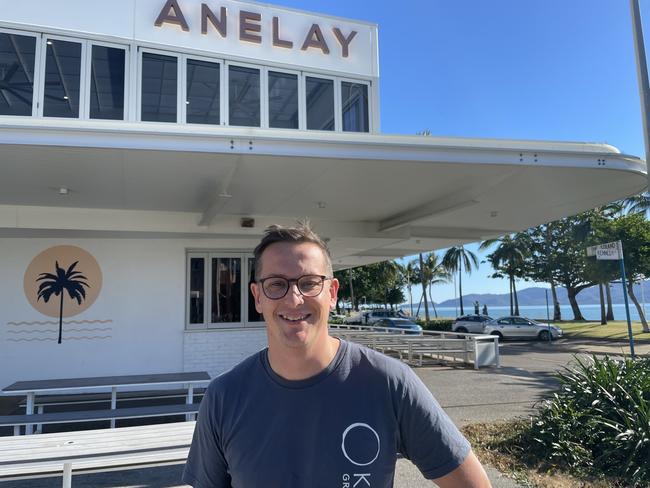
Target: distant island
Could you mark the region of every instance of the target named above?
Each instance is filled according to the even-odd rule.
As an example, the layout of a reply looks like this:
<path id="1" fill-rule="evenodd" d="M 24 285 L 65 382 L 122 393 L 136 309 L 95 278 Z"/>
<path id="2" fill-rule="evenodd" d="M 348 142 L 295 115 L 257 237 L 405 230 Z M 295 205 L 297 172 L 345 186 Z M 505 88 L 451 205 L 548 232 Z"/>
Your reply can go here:
<path id="1" fill-rule="evenodd" d="M 541 287 L 529 287 L 518 291 L 517 295 L 520 306 L 546 306 L 545 290 L 548 290 L 549 305 L 553 303 L 550 289 Z M 509 306 L 509 296 L 506 292 L 505 294 L 463 294 L 463 302 L 465 307 L 470 307 L 476 301 L 489 307 Z M 585 305 L 600 304 L 598 285 L 583 290 L 577 296 L 578 305 Z M 611 285 L 612 303 L 624 303 L 623 293 L 621 283 Z M 566 290 L 562 287 L 556 287 L 558 299 L 561 305 L 569 305 Z M 435 306 L 444 307 L 455 307 L 459 305 L 459 299 L 450 299 L 439 303 L 437 301 Z M 634 286 L 634 292 L 639 302 L 642 302 L 642 293 L 640 283 Z M 646 300 L 650 301 L 650 280 L 644 281 L 644 290 L 646 294 Z"/>

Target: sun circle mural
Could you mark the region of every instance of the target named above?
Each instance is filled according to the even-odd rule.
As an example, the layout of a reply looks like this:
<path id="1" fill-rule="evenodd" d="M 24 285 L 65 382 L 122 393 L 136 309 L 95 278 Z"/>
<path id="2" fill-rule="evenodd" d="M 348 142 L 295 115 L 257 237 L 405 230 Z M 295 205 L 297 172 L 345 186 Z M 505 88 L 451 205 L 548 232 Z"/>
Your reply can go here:
<path id="1" fill-rule="evenodd" d="M 94 257 L 82 248 L 68 245 L 49 247 L 32 259 L 24 275 L 24 292 L 29 303 L 38 311 L 47 316 L 59 318 L 75 316 L 89 308 L 96 300 L 101 290 L 102 284 L 102 274 L 99 265 Z"/>

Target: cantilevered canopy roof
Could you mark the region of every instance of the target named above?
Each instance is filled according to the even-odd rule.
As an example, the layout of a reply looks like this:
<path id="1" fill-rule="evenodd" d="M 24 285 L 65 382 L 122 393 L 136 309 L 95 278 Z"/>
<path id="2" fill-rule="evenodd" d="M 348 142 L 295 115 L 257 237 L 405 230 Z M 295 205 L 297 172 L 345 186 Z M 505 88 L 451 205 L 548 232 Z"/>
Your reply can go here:
<path id="1" fill-rule="evenodd" d="M 318 232 L 329 239 L 336 268 L 355 266 L 514 232 L 640 192 L 646 186 L 645 162 L 602 144 L 350 134 L 152 124 L 17 120 L 0 132 L 0 236 L 200 237 L 213 239 L 209 245 L 232 249 L 252 249 L 267 224 L 292 224 L 297 218 L 309 217 Z M 242 228 L 242 217 L 255 218 L 254 228 Z M 60 187 L 70 191 L 61 196 Z"/>

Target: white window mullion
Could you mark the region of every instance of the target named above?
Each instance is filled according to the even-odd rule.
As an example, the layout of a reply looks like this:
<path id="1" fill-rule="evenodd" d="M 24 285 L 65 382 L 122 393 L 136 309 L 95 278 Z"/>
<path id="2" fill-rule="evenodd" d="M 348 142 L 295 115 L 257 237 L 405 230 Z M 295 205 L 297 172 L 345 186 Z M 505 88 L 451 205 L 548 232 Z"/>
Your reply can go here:
<path id="1" fill-rule="evenodd" d="M 90 117 L 90 99 L 92 78 L 92 46 L 90 42 L 84 40 L 81 47 L 81 59 L 80 82 L 80 97 L 79 118 L 82 120 L 88 120 Z"/>
<path id="2" fill-rule="evenodd" d="M 300 72 L 298 76 L 298 99 L 299 121 L 299 130 L 307 130 L 307 115 L 306 92 L 306 77 L 304 72 Z"/>
<path id="3" fill-rule="evenodd" d="M 269 112 L 268 73 L 269 69 L 266 67 L 260 67 L 260 112 L 261 110 L 260 119 L 260 128 L 269 128 Z"/>
<path id="4" fill-rule="evenodd" d="M 44 109 L 44 92 L 46 73 L 47 44 L 46 46 L 47 39 L 47 35 L 41 35 L 39 41 L 38 41 L 40 53 L 40 58 L 36 64 L 35 69 L 39 73 L 38 86 L 35 82 L 34 91 L 34 96 L 37 103 L 37 111 L 36 115 L 39 117 L 43 117 Z"/>
<path id="5" fill-rule="evenodd" d="M 334 102 L 335 132 L 342 132 L 343 128 L 342 119 L 342 114 L 341 91 L 341 83 L 340 78 L 334 78 Z"/>
<path id="6" fill-rule="evenodd" d="M 184 124 L 186 123 L 187 104 L 186 79 L 186 75 L 187 71 L 186 66 L 187 55 L 179 55 L 177 58 L 177 101 L 178 99 L 177 108 L 177 123 Z"/>

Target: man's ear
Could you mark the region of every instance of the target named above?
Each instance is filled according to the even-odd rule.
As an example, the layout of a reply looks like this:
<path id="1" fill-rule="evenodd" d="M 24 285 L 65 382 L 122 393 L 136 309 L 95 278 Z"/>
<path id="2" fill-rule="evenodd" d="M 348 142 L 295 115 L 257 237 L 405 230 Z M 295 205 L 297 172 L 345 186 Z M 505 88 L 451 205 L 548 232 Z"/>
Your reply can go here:
<path id="1" fill-rule="evenodd" d="M 330 285 L 329 289 L 330 295 L 330 309 L 334 309 L 336 306 L 339 287 L 339 283 L 338 279 L 334 278 L 333 277 L 330 281 Z"/>
<path id="2" fill-rule="evenodd" d="M 255 308 L 258 313 L 262 314 L 262 310 L 260 301 L 261 295 L 260 297 L 261 291 L 259 285 L 255 282 L 251 282 L 250 284 L 250 288 L 251 292 L 253 295 L 255 304 Z"/>

